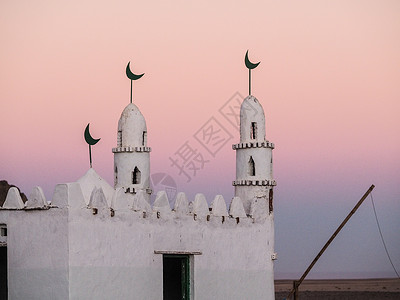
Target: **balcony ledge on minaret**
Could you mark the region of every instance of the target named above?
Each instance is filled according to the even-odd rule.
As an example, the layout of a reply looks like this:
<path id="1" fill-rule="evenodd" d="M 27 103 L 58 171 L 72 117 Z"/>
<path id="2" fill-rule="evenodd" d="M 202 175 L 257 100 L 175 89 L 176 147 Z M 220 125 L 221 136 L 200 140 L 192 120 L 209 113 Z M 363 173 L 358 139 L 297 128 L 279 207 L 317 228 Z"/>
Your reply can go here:
<path id="1" fill-rule="evenodd" d="M 250 148 L 269 148 L 274 149 L 274 143 L 267 141 L 263 141 L 265 142 L 244 142 L 236 144 L 233 144 L 232 147 L 233 150 L 239 149 Z"/>
<path id="2" fill-rule="evenodd" d="M 112 148 L 112 152 L 114 153 L 127 152 L 151 152 L 151 147 L 142 146 L 138 147 L 124 146 L 126 147 L 120 147 Z"/>
<path id="3" fill-rule="evenodd" d="M 236 180 L 232 182 L 233 187 L 234 186 L 276 186 L 276 181 L 274 180 Z"/>

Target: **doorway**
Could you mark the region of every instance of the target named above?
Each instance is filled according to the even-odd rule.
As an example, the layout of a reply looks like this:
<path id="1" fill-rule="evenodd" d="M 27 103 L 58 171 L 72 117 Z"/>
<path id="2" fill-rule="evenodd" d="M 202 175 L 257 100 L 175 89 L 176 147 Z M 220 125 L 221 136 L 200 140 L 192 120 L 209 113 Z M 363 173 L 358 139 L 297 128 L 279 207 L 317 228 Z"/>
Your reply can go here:
<path id="1" fill-rule="evenodd" d="M 189 255 L 175 255 L 163 254 L 163 300 L 190 300 L 190 264 Z"/>
<path id="2" fill-rule="evenodd" d="M 8 274 L 7 253 L 7 225 L 5 224 L 0 224 L 0 299 L 8 299 Z"/>

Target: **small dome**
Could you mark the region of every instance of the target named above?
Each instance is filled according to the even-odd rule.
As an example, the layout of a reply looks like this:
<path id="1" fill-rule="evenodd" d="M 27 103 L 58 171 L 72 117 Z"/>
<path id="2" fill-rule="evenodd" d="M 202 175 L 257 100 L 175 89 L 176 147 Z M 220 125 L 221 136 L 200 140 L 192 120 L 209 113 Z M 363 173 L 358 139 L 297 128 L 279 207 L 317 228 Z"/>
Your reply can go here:
<path id="1" fill-rule="evenodd" d="M 122 113 L 118 123 L 118 142 L 117 140 L 118 147 L 124 147 L 129 146 L 133 147 L 138 146 L 147 146 L 147 128 L 145 119 L 140 111 L 136 105 L 131 103 L 126 106 Z"/>
<path id="2" fill-rule="evenodd" d="M 264 111 L 261 105 L 257 99 L 254 96 L 250 95 L 243 100 L 240 111 L 240 142 L 259 142 L 265 141 L 266 130 L 265 129 L 265 118 Z"/>

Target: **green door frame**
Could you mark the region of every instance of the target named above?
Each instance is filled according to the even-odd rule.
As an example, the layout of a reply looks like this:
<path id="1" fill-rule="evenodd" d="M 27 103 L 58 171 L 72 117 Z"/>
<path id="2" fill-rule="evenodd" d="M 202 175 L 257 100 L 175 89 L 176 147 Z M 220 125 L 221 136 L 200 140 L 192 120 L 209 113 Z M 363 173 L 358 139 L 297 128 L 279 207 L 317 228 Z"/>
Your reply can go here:
<path id="1" fill-rule="evenodd" d="M 190 257 L 189 255 L 173 254 L 163 254 L 163 262 L 165 258 L 166 259 L 178 259 L 180 260 L 181 268 L 181 286 L 182 300 L 190 300 Z"/>

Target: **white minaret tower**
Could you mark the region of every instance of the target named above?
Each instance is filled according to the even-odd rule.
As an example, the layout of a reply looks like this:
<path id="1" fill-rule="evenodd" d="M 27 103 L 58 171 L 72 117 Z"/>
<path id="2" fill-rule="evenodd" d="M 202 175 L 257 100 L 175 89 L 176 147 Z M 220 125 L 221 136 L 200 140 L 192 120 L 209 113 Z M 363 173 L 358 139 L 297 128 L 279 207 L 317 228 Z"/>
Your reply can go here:
<path id="1" fill-rule="evenodd" d="M 114 156 L 114 188 L 118 188 L 123 187 L 126 193 L 135 194 L 142 190 L 146 196 L 146 200 L 150 201 L 150 196 L 151 192 L 150 185 L 150 154 L 151 148 L 147 146 L 147 128 L 145 119 L 137 106 L 132 103 L 132 81 L 140 78 L 144 74 L 136 75 L 131 72 L 128 64 L 126 72 L 131 81 L 131 103 L 125 107 L 118 122 L 117 147 L 112 149 Z"/>
<path id="2" fill-rule="evenodd" d="M 251 93 L 251 70 L 258 66 L 259 63 L 255 64 L 251 63 L 248 58 L 248 53 L 246 53 L 245 62 L 246 66 L 249 70 L 249 95 L 243 101 L 240 111 L 240 143 L 233 145 L 233 149 L 236 150 L 236 180 L 232 182 L 235 187 L 235 196 L 242 200 L 246 214 L 261 223 L 264 231 L 264 238 L 256 242 L 260 245 L 264 245 L 264 251 L 265 255 L 264 260 L 265 282 L 268 292 L 263 295 L 265 299 L 271 300 L 275 299 L 274 288 L 274 270 L 273 263 L 277 256 L 274 250 L 274 225 L 273 202 L 273 187 L 277 184 L 273 178 L 272 161 L 272 151 L 274 147 L 273 143 L 266 140 L 265 118 L 264 111 L 260 103 Z"/>
<path id="3" fill-rule="evenodd" d="M 258 198 L 263 198 L 268 201 L 269 209 L 269 213 L 273 214 L 273 187 L 277 184 L 273 178 L 272 165 L 272 151 L 274 144 L 266 140 L 265 119 L 264 111 L 260 103 L 255 97 L 251 95 L 251 73 L 251 69 L 254 69 L 260 63 L 254 64 L 249 61 L 246 53 L 245 63 L 249 70 L 249 95 L 244 100 L 241 106 L 240 113 L 240 144 L 233 144 L 233 149 L 236 150 L 236 180 L 232 183 L 235 187 L 235 196 L 241 197 L 246 213 L 250 215 L 250 209 L 253 199 Z"/>

